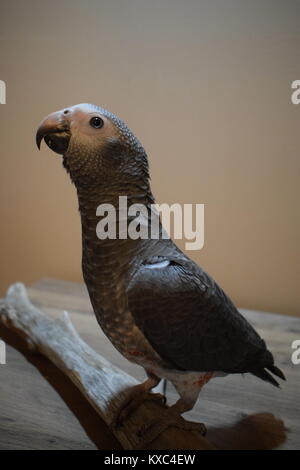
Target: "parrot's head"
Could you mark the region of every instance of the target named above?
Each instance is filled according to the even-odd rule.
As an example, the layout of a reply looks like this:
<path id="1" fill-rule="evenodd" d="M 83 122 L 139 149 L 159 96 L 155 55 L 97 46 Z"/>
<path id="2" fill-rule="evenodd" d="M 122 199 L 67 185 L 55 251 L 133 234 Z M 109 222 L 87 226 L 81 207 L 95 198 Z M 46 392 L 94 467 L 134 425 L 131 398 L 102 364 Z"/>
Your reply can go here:
<path id="1" fill-rule="evenodd" d="M 148 162 L 146 153 L 138 140 L 121 119 L 104 109 L 92 104 L 80 104 L 60 110 L 49 115 L 41 122 L 36 135 L 36 142 L 39 149 L 43 139 L 51 150 L 63 156 L 63 163 L 76 186 L 91 184 L 114 184 L 119 181 L 125 184 L 129 184 L 143 178 L 148 178 Z"/>

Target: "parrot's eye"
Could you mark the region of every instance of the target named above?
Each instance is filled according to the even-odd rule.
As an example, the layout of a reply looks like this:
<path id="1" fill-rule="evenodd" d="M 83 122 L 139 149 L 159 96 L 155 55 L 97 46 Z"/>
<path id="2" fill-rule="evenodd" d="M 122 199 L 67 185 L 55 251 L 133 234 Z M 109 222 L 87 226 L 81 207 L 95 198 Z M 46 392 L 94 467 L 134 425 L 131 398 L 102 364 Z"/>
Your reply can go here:
<path id="1" fill-rule="evenodd" d="M 103 127 L 104 123 L 104 121 L 99 117 L 94 117 L 90 120 L 90 124 L 93 128 L 98 129 Z"/>

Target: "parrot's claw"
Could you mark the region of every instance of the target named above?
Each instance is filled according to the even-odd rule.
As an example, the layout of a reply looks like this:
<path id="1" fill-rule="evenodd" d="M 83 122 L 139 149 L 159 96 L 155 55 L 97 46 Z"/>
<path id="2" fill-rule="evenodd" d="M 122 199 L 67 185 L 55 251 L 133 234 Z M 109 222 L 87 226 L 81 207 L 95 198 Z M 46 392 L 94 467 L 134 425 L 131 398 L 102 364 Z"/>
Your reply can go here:
<path id="1" fill-rule="evenodd" d="M 139 444 L 134 448 L 137 450 L 147 449 L 150 444 L 163 432 L 170 427 L 175 427 L 186 430 L 191 431 L 195 431 L 199 432 L 203 436 L 205 436 L 207 431 L 206 426 L 202 423 L 187 421 L 180 415 L 171 411 L 169 408 L 159 420 L 154 420 L 140 429 L 137 434 L 140 439 Z"/>
<path id="2" fill-rule="evenodd" d="M 158 402 L 163 405 L 167 404 L 166 403 L 166 397 L 159 393 L 152 393 L 141 388 L 142 387 L 139 385 L 133 387 L 128 397 L 121 406 L 114 420 L 113 419 L 112 427 L 115 428 L 121 426 L 128 417 L 144 402 L 149 400 Z"/>

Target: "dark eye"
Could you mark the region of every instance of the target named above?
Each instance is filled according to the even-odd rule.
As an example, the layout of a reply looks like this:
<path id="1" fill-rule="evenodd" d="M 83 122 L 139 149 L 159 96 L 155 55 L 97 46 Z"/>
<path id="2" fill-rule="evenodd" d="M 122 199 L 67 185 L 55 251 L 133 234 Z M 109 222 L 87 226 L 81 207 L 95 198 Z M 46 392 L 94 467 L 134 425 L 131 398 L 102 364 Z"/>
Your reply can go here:
<path id="1" fill-rule="evenodd" d="M 99 117 L 93 117 L 90 121 L 90 125 L 94 128 L 98 129 L 103 127 L 104 123 L 104 121 Z"/>

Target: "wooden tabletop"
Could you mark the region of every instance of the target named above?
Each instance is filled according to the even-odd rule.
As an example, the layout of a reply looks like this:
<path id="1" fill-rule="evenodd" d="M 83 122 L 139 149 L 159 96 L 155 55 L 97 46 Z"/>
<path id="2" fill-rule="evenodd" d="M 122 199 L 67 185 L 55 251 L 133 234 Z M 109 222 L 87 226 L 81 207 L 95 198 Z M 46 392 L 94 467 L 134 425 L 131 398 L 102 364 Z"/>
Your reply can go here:
<path id="1" fill-rule="evenodd" d="M 186 414 L 186 418 L 205 423 L 208 429 L 208 439 L 220 449 L 300 449 L 300 365 L 294 365 L 291 360 L 292 350 L 291 345 L 294 340 L 300 339 L 300 318 L 267 313 L 242 310 L 242 312 L 266 341 L 276 360 L 276 364 L 281 368 L 288 380 L 278 389 L 250 375 L 235 375 L 214 379 L 205 386 L 194 409 Z M 0 449 L 119 449 L 118 443 L 98 416 L 73 385 L 58 369 L 42 356 L 29 352 L 19 339 L 11 336 L 7 330 L 1 329 L 0 335 L 6 343 L 6 365 L 0 365 L 1 386 L 0 393 Z M 87 343 L 113 363 L 141 381 L 145 378 L 143 369 L 130 363 L 118 353 L 103 334 L 94 317 L 85 287 L 80 284 L 54 280 L 42 280 L 29 287 L 29 295 L 32 302 L 51 317 L 57 317 L 63 309 L 68 311 L 77 330 Z M 167 393 L 168 403 L 174 402 L 177 395 L 169 383 Z"/>

